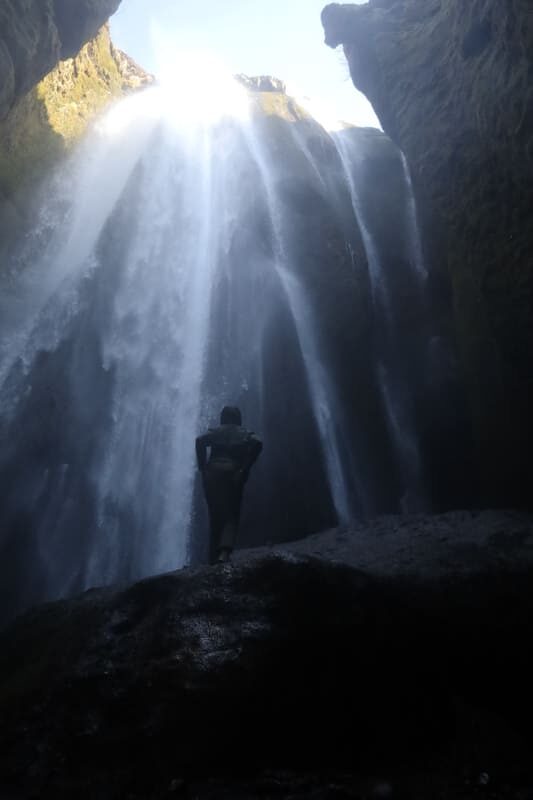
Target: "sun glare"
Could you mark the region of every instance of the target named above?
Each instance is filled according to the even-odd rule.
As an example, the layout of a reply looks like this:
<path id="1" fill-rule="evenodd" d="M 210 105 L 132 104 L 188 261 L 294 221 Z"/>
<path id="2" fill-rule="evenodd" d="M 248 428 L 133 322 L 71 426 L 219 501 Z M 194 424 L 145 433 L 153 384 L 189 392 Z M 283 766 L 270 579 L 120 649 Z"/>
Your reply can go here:
<path id="1" fill-rule="evenodd" d="M 141 121 L 162 121 L 182 131 L 214 125 L 224 118 L 234 118 L 244 121 L 249 118 L 250 103 L 248 94 L 244 87 L 234 79 L 230 71 L 211 53 L 199 51 L 178 52 L 173 48 L 161 47 L 159 54 L 159 67 L 154 86 L 127 98 L 113 107 L 97 124 L 97 130 L 107 136 L 113 137 Z"/>
<path id="2" fill-rule="evenodd" d="M 188 125 L 207 125 L 215 123 L 226 116 L 243 120 L 249 117 L 249 100 L 247 92 L 233 77 L 230 70 L 212 53 L 198 50 L 180 51 L 166 44 L 158 46 L 158 69 L 156 77 L 166 104 L 165 114 L 180 127 Z"/>
<path id="3" fill-rule="evenodd" d="M 99 119 L 95 126 L 99 134 L 112 138 L 122 134 L 133 126 L 138 126 L 141 122 L 149 123 L 160 118 L 163 105 L 161 101 L 159 89 L 148 89 L 125 98 L 111 107 L 104 116 Z"/>
<path id="4" fill-rule="evenodd" d="M 327 132 L 334 132 L 343 129 L 347 124 L 340 120 L 332 107 L 326 103 L 310 97 L 302 92 L 300 88 L 293 85 L 287 85 L 287 92 L 296 100 L 298 104 L 308 112 Z"/>

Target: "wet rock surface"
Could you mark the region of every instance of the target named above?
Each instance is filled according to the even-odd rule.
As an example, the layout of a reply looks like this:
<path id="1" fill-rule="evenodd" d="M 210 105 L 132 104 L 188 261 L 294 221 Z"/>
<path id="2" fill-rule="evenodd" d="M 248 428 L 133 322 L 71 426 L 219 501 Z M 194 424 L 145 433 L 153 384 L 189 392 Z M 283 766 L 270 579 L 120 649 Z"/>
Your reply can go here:
<path id="1" fill-rule="evenodd" d="M 347 798 L 399 797 L 410 798 L 527 798 L 530 787 L 531 660 L 527 649 L 533 600 L 531 589 L 533 522 L 531 516 L 510 512 L 457 512 L 436 517 L 388 517 L 354 529 L 330 531 L 293 544 L 239 552 L 231 565 L 192 568 L 155 577 L 127 587 L 91 590 L 74 599 L 45 605 L 25 614 L 0 636 L 0 782 L 2 797 L 157 798 L 269 798 L 286 797 Z"/>
<path id="2" fill-rule="evenodd" d="M 528 1 L 512 0 L 504 4 L 491 0 L 476 0 L 467 4 L 457 0 L 380 0 L 364 4 L 329 4 L 322 13 L 327 45 L 343 45 L 354 84 L 370 98 L 386 132 L 404 150 L 412 171 L 432 281 L 442 294 L 446 274 L 451 276 L 454 323 L 468 392 L 479 466 L 481 504 L 530 505 L 533 378 L 529 359 L 533 346 L 533 238 L 531 232 L 530 186 L 533 173 L 533 118 L 531 114 L 533 19 Z"/>
<path id="3" fill-rule="evenodd" d="M 259 548 L 237 551 L 234 558 L 238 561 L 280 553 L 331 560 L 384 577 L 400 576 L 427 581 L 474 577 L 483 572 L 495 574 L 515 571 L 533 562 L 533 519 L 530 514 L 514 511 L 461 511 L 433 515 L 420 514 L 384 516 L 349 528 L 338 528 L 284 544 L 277 544 L 272 548 Z"/>

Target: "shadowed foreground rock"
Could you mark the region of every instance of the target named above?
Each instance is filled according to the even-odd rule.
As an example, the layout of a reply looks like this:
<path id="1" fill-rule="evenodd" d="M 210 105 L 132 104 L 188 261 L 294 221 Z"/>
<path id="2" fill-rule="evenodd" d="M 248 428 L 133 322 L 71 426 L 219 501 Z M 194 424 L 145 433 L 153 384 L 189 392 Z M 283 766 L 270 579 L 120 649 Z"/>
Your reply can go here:
<path id="1" fill-rule="evenodd" d="M 533 520 L 524 514 L 487 512 L 436 517 L 385 518 L 360 531 L 332 531 L 308 540 L 314 557 L 301 552 L 305 542 L 281 546 L 276 552 L 242 551 L 236 564 L 166 574 L 122 589 L 91 590 L 79 598 L 41 606 L 20 619 L 0 637 L 0 769 L 2 798 L 154 798 L 178 796 L 190 798 L 367 797 L 524 798 L 528 796 L 530 729 L 533 696 L 530 679 L 533 662 L 527 651 L 533 600 L 531 590 Z M 364 571 L 353 566 L 374 541 L 376 546 Z M 426 554 L 418 579 L 408 568 L 425 549 Z M 399 556 L 416 539 L 410 562 Z M 459 538 L 471 532 L 462 551 Z"/>

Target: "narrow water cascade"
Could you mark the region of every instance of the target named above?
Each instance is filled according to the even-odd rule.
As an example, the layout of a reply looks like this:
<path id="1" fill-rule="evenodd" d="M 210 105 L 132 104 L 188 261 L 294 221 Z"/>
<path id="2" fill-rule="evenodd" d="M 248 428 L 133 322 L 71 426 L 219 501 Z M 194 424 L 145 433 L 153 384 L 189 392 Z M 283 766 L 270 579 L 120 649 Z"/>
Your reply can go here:
<path id="1" fill-rule="evenodd" d="M 297 274 L 291 270 L 291 258 L 286 245 L 290 241 L 291 231 L 285 228 L 287 221 L 276 192 L 274 163 L 268 161 L 268 154 L 263 146 L 262 137 L 248 128 L 248 144 L 260 171 L 267 199 L 272 228 L 274 265 L 292 315 L 306 372 L 311 401 L 320 436 L 333 501 L 339 522 L 347 524 L 358 512 L 353 506 L 349 484 L 356 488 L 356 495 L 361 503 L 362 496 L 356 472 L 350 469 L 343 457 L 343 447 L 340 418 L 340 407 L 336 397 L 335 385 L 325 366 L 325 360 L 319 349 L 316 325 L 305 290 Z M 317 164 L 310 154 L 306 140 L 292 125 L 290 129 L 296 147 L 311 168 L 311 176 L 321 192 L 327 191 L 326 183 Z"/>
<path id="2" fill-rule="evenodd" d="M 361 232 L 367 259 L 373 303 L 379 314 L 384 317 L 385 326 L 390 326 L 390 318 L 391 311 L 390 307 L 389 290 L 386 277 L 383 273 L 381 260 L 378 253 L 376 243 L 370 231 L 358 189 L 357 172 L 358 163 L 361 157 L 357 150 L 350 141 L 341 132 L 331 135 L 337 149 L 343 168 L 346 182 L 348 186 L 354 214 Z"/>
<path id="3" fill-rule="evenodd" d="M 392 300 L 394 293 L 391 277 L 383 267 L 378 245 L 371 231 L 360 192 L 360 180 L 358 176 L 362 156 L 342 131 L 333 135 L 345 172 L 350 191 L 353 209 L 362 234 L 369 270 L 375 314 L 380 328 L 375 365 L 389 431 L 394 443 L 402 477 L 403 490 L 401 503 L 402 511 L 409 512 L 424 510 L 427 506 L 422 476 L 422 462 L 416 427 L 414 406 L 415 382 L 406 367 L 407 354 L 400 351 L 405 344 L 402 338 L 396 307 Z M 407 244 L 407 254 L 406 265 L 414 275 L 417 284 L 414 296 L 419 307 L 420 317 L 427 313 L 428 302 L 422 281 L 427 277 L 418 228 L 414 194 L 408 166 L 404 154 L 400 152 L 406 192 L 405 236 Z M 413 275 L 405 274 L 404 279 L 407 284 Z M 426 345 L 421 341 L 421 351 Z"/>
<path id="4" fill-rule="evenodd" d="M 423 255 L 416 203 L 415 193 L 413 188 L 411 175 L 408 163 L 404 153 L 399 150 L 401 158 L 407 190 L 407 201 L 406 205 L 407 215 L 407 226 L 411 257 L 411 262 L 422 282 L 427 280 L 428 274 L 425 264 Z"/>
<path id="5" fill-rule="evenodd" d="M 265 113 L 259 99 L 231 79 L 216 78 L 217 102 L 196 93 L 153 87 L 114 106 L 78 150 L 45 185 L 37 221 L 18 248 L 1 284 L 0 473 L 5 500 L 0 511 L 3 596 L 20 607 L 103 583 L 131 580 L 205 559 L 207 541 L 206 513 L 195 471 L 194 440 L 198 432 L 214 422 L 224 404 L 240 405 L 246 425 L 260 433 L 266 446 L 248 486 L 242 520 L 241 545 L 286 540 L 375 513 L 421 505 L 417 444 L 399 338 L 394 326 L 393 295 L 358 196 L 356 152 L 304 113 L 291 111 L 290 99 L 280 93 L 284 113 Z"/>

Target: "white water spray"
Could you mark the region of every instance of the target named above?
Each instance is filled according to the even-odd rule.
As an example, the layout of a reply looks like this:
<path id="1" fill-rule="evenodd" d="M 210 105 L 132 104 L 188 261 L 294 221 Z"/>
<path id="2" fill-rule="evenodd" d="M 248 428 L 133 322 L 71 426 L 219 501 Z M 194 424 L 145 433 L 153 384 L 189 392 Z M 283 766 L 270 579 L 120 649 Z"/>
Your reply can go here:
<path id="1" fill-rule="evenodd" d="M 418 216 L 416 202 L 411 175 L 408 163 L 404 153 L 400 151 L 406 186 L 407 188 L 407 202 L 406 206 L 407 216 L 407 229 L 412 263 L 414 268 L 422 283 L 427 279 L 428 275 L 424 260 L 418 221 Z"/>
<path id="2" fill-rule="evenodd" d="M 305 365 L 314 412 L 319 429 L 327 468 L 330 487 L 339 521 L 346 525 L 356 515 L 351 505 L 348 481 L 358 484 L 358 476 L 354 473 L 348 474 L 342 463 L 342 444 L 338 416 L 334 385 L 324 365 L 324 361 L 319 352 L 316 327 L 305 298 L 305 291 L 290 268 L 285 242 L 287 235 L 283 215 L 275 189 L 273 164 L 268 162 L 268 157 L 254 128 L 247 129 L 247 142 L 259 169 L 266 194 L 274 238 L 274 260 L 275 268 L 295 322 L 300 346 Z M 310 163 L 313 171 L 321 186 L 325 188 L 325 182 L 304 141 L 302 146 L 301 137 L 293 134 L 304 156 Z"/>
<path id="3" fill-rule="evenodd" d="M 379 355 L 376 364 L 376 373 L 390 434 L 394 443 L 402 474 L 404 489 L 402 503 L 402 511 L 418 511 L 425 506 L 424 493 L 422 488 L 421 463 L 411 394 L 393 351 L 397 334 L 387 277 L 383 269 L 376 241 L 371 233 L 356 177 L 361 157 L 349 139 L 340 132 L 332 135 L 344 168 L 355 216 L 359 224 L 367 257 L 375 311 L 383 327 L 384 352 Z M 405 156 L 401 152 L 401 157 L 407 193 L 407 216 L 406 225 L 410 259 L 418 278 L 426 277 L 417 223 L 416 208 L 411 180 Z M 389 362 L 388 367 L 382 362 L 385 357 Z"/>

